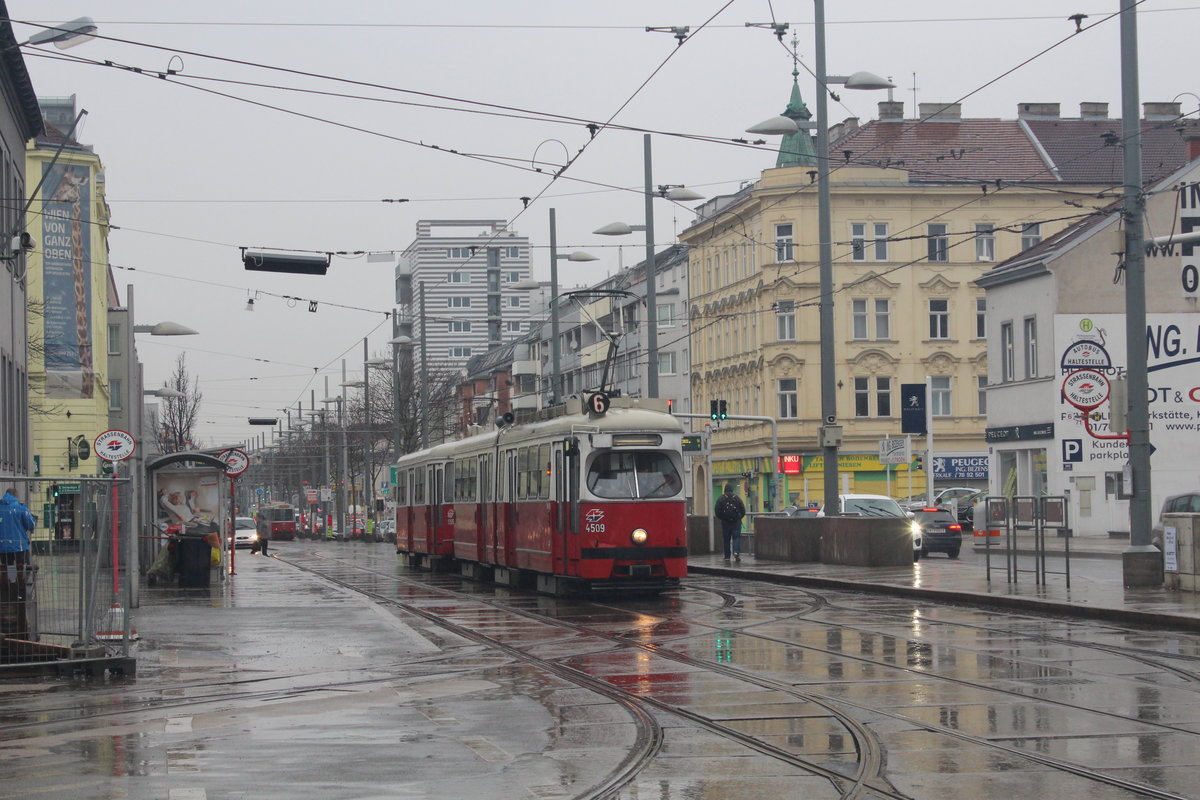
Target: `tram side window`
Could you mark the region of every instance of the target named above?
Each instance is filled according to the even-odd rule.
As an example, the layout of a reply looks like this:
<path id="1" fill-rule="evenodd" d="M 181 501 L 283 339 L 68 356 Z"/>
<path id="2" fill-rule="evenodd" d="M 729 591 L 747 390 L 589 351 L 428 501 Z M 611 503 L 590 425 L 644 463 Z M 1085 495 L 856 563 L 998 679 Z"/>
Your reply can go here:
<path id="1" fill-rule="evenodd" d="M 422 506 L 426 504 L 425 491 L 425 472 L 423 468 L 419 468 L 412 471 L 413 479 L 413 504 L 417 506 Z"/>
<path id="2" fill-rule="evenodd" d="M 548 444 L 539 445 L 538 451 L 539 457 L 537 466 L 540 483 L 540 487 L 539 498 L 546 499 L 550 498 L 551 474 L 551 446 Z"/>
<path id="3" fill-rule="evenodd" d="M 407 471 L 396 471 L 396 484 L 394 489 L 397 506 L 407 506 Z"/>
<path id="4" fill-rule="evenodd" d="M 469 502 L 472 498 L 470 487 L 469 474 L 469 465 L 467 459 L 458 459 L 454 465 L 454 500 L 458 502 Z"/>
<path id="5" fill-rule="evenodd" d="M 518 452 L 518 500 L 522 500 L 527 499 L 528 495 L 529 479 L 529 469 L 528 465 L 530 456 L 528 448 L 521 448 Z"/>
<path id="6" fill-rule="evenodd" d="M 590 492 L 598 497 L 614 499 L 653 498 L 667 498 L 677 496 L 682 487 L 682 479 L 667 453 L 655 451 L 635 451 L 631 452 L 608 452 L 597 455 L 590 465 L 587 477 L 587 485 Z"/>

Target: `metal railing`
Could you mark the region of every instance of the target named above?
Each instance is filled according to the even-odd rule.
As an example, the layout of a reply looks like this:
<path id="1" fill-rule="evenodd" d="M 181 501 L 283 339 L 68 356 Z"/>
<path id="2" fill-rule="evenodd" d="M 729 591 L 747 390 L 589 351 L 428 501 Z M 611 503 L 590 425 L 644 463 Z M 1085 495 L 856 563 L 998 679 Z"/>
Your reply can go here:
<path id="1" fill-rule="evenodd" d="M 1070 589 L 1070 540 L 1066 496 L 1015 496 L 1013 497 L 989 497 L 983 507 L 985 515 L 984 544 L 986 577 L 990 584 L 992 569 L 1004 569 L 1007 583 L 1018 583 L 1020 574 L 1032 572 L 1036 586 L 1046 585 L 1048 575 L 1064 575 L 1066 588 Z M 1064 569 L 1060 571 L 1048 570 L 1046 564 L 1046 530 L 1060 531 L 1067 534 L 1063 540 Z M 1027 566 L 1020 559 L 1017 535 L 1021 530 L 1033 533 L 1032 566 Z M 993 543 L 992 531 L 1002 531 L 1004 538 L 1004 565 L 992 566 L 991 549 L 1001 549 L 998 543 Z M 975 528 L 981 524 L 976 519 Z"/>
<path id="2" fill-rule="evenodd" d="M 8 478 L 0 482 L 0 493 L 10 488 L 37 519 L 28 555 L 8 555 L 0 577 L 0 665 L 128 654 L 133 633 L 129 611 L 130 577 L 124 554 L 130 530 L 130 482 L 126 479 L 70 477 L 66 479 Z"/>

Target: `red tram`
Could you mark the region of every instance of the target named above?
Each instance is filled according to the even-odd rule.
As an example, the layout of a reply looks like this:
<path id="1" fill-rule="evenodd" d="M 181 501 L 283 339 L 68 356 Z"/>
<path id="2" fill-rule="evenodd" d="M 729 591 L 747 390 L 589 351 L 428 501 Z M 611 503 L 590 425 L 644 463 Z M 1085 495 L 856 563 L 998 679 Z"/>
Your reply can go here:
<path id="1" fill-rule="evenodd" d="M 296 539 L 296 511 L 294 507 L 288 504 L 280 502 L 265 504 L 259 508 L 256 517 L 256 523 L 260 536 L 266 535 L 272 541 L 284 540 L 289 541 Z"/>
<path id="2" fill-rule="evenodd" d="M 557 595 L 589 590 L 659 590 L 677 585 L 686 572 L 686 535 L 680 422 L 666 411 L 665 401 L 611 398 L 599 393 L 588 398 L 588 414 L 579 398 L 566 401 L 565 415 L 514 425 L 406 455 L 396 463 L 396 549 L 416 565 L 459 564 L 464 575 L 514 586 L 535 586 L 540 591 Z"/>

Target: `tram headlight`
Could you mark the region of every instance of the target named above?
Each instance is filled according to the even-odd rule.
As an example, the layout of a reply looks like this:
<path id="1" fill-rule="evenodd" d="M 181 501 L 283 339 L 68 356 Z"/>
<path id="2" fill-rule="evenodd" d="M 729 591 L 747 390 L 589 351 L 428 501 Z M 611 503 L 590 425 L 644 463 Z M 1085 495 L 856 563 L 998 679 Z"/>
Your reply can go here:
<path id="1" fill-rule="evenodd" d="M 648 539 L 648 534 L 646 530 L 642 528 L 637 528 L 631 532 L 631 540 L 636 545 L 643 545 Z"/>

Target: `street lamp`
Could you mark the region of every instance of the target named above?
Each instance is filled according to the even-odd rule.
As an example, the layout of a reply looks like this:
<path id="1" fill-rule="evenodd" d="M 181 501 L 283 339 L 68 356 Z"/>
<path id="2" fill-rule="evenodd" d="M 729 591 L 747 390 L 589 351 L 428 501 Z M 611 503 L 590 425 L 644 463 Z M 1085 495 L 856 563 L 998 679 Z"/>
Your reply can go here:
<path id="1" fill-rule="evenodd" d="M 136 444 L 133 457 L 123 462 L 131 485 L 131 524 L 126 549 L 126 561 L 130 574 L 129 605 L 133 609 L 139 605 L 139 585 L 132 577 L 138 574 L 140 533 L 143 519 L 148 518 L 146 506 L 146 494 L 144 481 L 145 447 L 143 399 L 147 394 L 165 399 L 184 397 L 183 392 L 165 387 L 150 391 L 145 390 L 139 376 L 135 334 L 146 333 L 153 335 L 197 335 L 196 331 L 168 320 L 152 325 L 135 325 L 135 298 L 134 285 L 127 285 L 125 316 L 125 396 L 129 399 L 125 405 L 128 415 L 129 432 Z M 147 552 L 149 558 L 155 553 Z"/>
<path id="2" fill-rule="evenodd" d="M 599 260 L 595 257 L 583 251 L 575 251 L 566 255 L 559 255 L 557 250 L 556 210 L 552 207 L 549 211 L 550 265 L 551 297 L 550 301 L 551 327 L 551 354 L 552 358 L 551 371 L 552 375 L 550 395 L 550 406 L 557 405 L 561 395 L 561 347 L 559 339 L 559 317 L 555 300 L 558 293 L 557 263 L 559 259 L 575 262 L 587 262 Z M 514 288 L 521 286 L 520 281 Z"/>
<path id="3" fill-rule="evenodd" d="M 817 86 L 816 99 L 816 156 L 818 195 L 820 372 L 822 420 L 817 441 L 823 450 L 823 496 L 826 513 L 840 514 L 838 491 L 838 458 L 842 429 L 838 422 L 836 404 L 836 379 L 834 357 L 834 342 L 831 207 L 829 183 L 829 156 L 827 93 L 829 84 L 843 84 L 849 89 L 871 90 L 895 88 L 890 81 L 868 72 L 857 72 L 847 77 L 826 75 L 824 0 L 814 0 L 815 64 Z M 747 130 L 752 133 L 783 135 L 796 132 L 799 127 L 794 120 L 780 115 Z"/>
<path id="4" fill-rule="evenodd" d="M 39 46 L 48 44 L 52 44 L 59 49 L 67 49 L 94 39 L 98 27 L 92 18 L 86 16 L 55 26 L 49 26 L 16 46 L 21 47 L 27 45 Z"/>
<path id="5" fill-rule="evenodd" d="M 364 338 L 364 415 L 366 423 L 367 435 L 366 457 L 367 487 L 367 499 L 368 511 L 374 519 L 374 498 L 375 482 L 373 474 L 373 462 L 375 438 L 370 413 L 370 369 L 390 369 L 393 381 L 392 385 L 393 397 L 393 411 L 398 412 L 396 392 L 397 385 L 395 381 L 397 373 L 395 366 L 395 359 L 373 358 L 367 358 L 367 344 Z"/>
<path id="6" fill-rule="evenodd" d="M 658 356 L 655 255 L 654 244 L 653 199 L 658 196 L 677 201 L 698 200 L 703 196 L 680 185 L 662 185 L 655 190 L 652 178 L 651 134 L 644 134 L 644 191 L 645 225 L 631 225 L 618 222 L 598 228 L 594 233 L 602 235 L 626 235 L 637 230 L 645 230 L 646 248 L 645 267 L 647 315 L 647 357 L 648 361 L 646 395 L 651 398 L 658 398 Z"/>
<path id="7" fill-rule="evenodd" d="M 343 417 L 343 406 L 345 398 L 341 395 L 325 397 L 321 402 L 327 405 L 337 403 L 337 421 L 340 433 L 341 443 L 341 451 L 338 487 L 338 529 L 342 536 L 346 536 L 345 519 L 346 504 L 345 483 L 347 468 L 346 435 Z M 343 384 L 345 384 L 345 363 L 343 359 Z"/>

